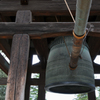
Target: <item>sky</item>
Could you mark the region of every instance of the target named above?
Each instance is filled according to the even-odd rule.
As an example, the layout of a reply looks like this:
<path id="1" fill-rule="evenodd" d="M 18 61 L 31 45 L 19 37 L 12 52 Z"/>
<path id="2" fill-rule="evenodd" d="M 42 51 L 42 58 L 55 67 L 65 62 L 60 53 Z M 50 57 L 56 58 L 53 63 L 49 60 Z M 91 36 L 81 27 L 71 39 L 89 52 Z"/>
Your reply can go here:
<path id="1" fill-rule="evenodd" d="M 100 66 L 100 55 L 97 55 L 94 61 L 94 63 L 98 63 Z"/>

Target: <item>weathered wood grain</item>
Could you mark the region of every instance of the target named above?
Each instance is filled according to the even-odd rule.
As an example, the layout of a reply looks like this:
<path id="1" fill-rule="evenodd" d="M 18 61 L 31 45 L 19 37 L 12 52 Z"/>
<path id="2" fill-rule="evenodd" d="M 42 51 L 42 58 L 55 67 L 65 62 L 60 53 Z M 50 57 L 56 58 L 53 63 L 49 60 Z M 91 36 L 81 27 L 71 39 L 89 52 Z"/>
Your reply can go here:
<path id="1" fill-rule="evenodd" d="M 24 33 L 29 34 L 29 36 L 33 39 L 39 39 L 51 37 L 63 36 L 72 35 L 72 32 L 74 28 L 74 23 L 70 22 L 34 22 L 25 24 L 17 23 L 13 23 L 1 22 L 0 25 L 0 38 L 13 38 L 11 37 L 15 34 L 19 34 L 18 33 L 22 34 Z M 92 27 L 88 35 L 90 36 L 99 37 L 100 37 L 100 22 L 90 22 L 87 24 L 91 24 L 92 26 Z"/>
<path id="2" fill-rule="evenodd" d="M 5 100 L 24 100 L 25 90 L 26 79 L 27 71 L 28 62 L 29 48 L 30 42 L 29 35 L 25 34 L 15 34 L 13 37 L 12 45 L 11 54 L 11 60 L 9 72 L 8 77 L 7 83 L 6 96 Z M 17 12 L 16 23 L 23 23 L 23 24 L 27 22 L 28 23 L 30 22 L 31 14 L 31 12 L 29 11 L 19 11 Z"/>
<path id="3" fill-rule="evenodd" d="M 7 100 L 24 100 L 24 94 L 26 79 L 27 70 L 28 60 L 29 44 L 29 36 L 26 34 L 20 34 L 18 35 L 19 34 L 15 35 L 14 34 L 12 48 L 11 57 L 11 61 L 8 77 L 7 84 L 6 99 Z"/>
<path id="4" fill-rule="evenodd" d="M 96 100 L 96 98 L 95 91 L 88 93 L 88 100 Z"/>
<path id="5" fill-rule="evenodd" d="M 49 1 L 43 0 L 39 0 L 35 1 L 37 0 L 33 1 L 35 0 L 30 0 L 27 6 L 20 5 L 20 1 L 14 0 L 8 0 L 10 1 L 6 0 L 1 0 L 0 3 L 0 11 L 16 11 L 21 9 L 22 10 L 27 10 L 38 11 L 42 12 L 40 11 L 46 11 L 50 12 L 57 11 L 67 11 L 67 8 L 63 0 L 58 0 L 60 1 L 56 0 L 47 0 Z M 93 1 L 92 5 L 91 10 L 100 10 L 99 3 L 100 5 L 100 1 L 98 0 L 96 0 L 96 3 L 95 0 L 93 0 Z M 75 10 L 76 8 L 76 0 L 72 1 L 73 0 L 68 0 L 68 3 L 71 10 Z"/>

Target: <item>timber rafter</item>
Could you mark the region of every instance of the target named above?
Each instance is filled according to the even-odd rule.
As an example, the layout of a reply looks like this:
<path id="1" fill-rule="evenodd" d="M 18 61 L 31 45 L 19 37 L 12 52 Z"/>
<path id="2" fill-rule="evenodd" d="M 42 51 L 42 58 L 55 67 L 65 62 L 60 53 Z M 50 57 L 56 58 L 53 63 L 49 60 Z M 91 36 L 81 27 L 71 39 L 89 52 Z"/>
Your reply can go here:
<path id="1" fill-rule="evenodd" d="M 34 22 L 27 24 L 19 24 L 12 22 L 0 22 L 0 38 L 12 38 L 13 35 L 18 33 L 23 34 L 23 33 L 30 34 L 28 35 L 32 38 L 30 39 L 39 39 L 51 37 L 62 36 L 72 35 L 72 32 L 74 27 L 74 23 L 72 22 Z M 90 31 L 88 35 L 90 36 L 99 37 L 100 37 L 100 22 L 89 22 L 89 24 L 91 24 L 93 26 Z"/>
<path id="2" fill-rule="evenodd" d="M 49 1 L 45 0 L 28 0 L 30 1 L 26 0 L 18 0 L 20 1 L 14 0 L 1 0 L 0 3 L 0 13 L 3 13 L 7 15 L 7 16 L 12 15 L 14 16 L 18 10 L 31 10 L 34 15 L 69 15 L 67 8 L 64 2 L 64 0 L 47 0 Z M 100 5 L 99 7 L 100 1 L 98 0 L 93 0 L 92 6 L 91 9 L 91 13 L 89 14 L 93 15 L 97 15 L 97 12 L 99 16 L 100 14 Z M 76 2 L 76 0 L 67 0 L 68 3 L 70 8 L 71 8 L 71 10 L 75 16 Z"/>

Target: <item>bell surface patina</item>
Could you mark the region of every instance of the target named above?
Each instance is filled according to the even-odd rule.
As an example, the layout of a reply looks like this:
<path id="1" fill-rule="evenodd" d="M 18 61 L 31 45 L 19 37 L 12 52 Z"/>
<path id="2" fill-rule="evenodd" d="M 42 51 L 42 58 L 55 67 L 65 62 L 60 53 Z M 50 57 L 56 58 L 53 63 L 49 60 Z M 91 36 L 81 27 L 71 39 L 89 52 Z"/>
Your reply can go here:
<path id="1" fill-rule="evenodd" d="M 71 70 L 69 67 L 70 56 L 69 55 L 64 42 L 62 37 L 58 37 L 51 43 L 50 47 L 50 51 L 47 63 L 46 73 L 46 77 L 45 88 L 48 92 L 49 91 L 57 93 L 64 93 L 68 94 L 81 93 L 90 92 L 94 90 L 95 89 L 94 80 L 94 74 L 93 67 L 90 55 L 88 49 L 85 45 L 82 45 L 81 52 L 82 52 L 81 56 L 82 58 L 83 59 L 79 58 L 78 63 L 78 65 L 76 69 L 75 70 Z M 70 36 L 66 37 L 65 36 L 66 43 L 68 48 L 71 54 L 71 51 L 73 43 L 73 38 Z"/>

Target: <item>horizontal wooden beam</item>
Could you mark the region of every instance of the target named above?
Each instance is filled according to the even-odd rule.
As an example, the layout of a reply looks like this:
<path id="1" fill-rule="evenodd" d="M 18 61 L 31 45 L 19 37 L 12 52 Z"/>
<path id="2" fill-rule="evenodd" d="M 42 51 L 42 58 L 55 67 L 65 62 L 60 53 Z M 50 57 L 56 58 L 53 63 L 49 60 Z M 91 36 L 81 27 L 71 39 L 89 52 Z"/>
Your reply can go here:
<path id="1" fill-rule="evenodd" d="M 31 85 L 44 85 L 45 83 L 46 82 L 39 80 L 41 79 L 31 79 L 27 82 Z"/>
<path id="2" fill-rule="evenodd" d="M 66 6 L 63 0 L 58 0 L 60 1 L 54 0 L 47 0 L 49 1 L 45 0 L 30 0 L 27 6 L 20 5 L 20 0 L 19 1 L 15 0 L 1 0 L 0 3 L 0 12 L 2 11 L 9 12 L 14 11 L 14 12 L 21 9 L 22 10 L 27 10 L 27 9 L 32 11 L 33 13 L 38 14 L 45 13 L 43 14 L 48 14 L 54 12 L 53 15 L 57 13 L 60 14 L 66 14 L 67 10 L 68 11 Z M 93 0 L 92 7 L 91 6 L 91 11 L 97 11 L 95 10 L 99 11 L 100 9 L 100 5 L 99 7 L 100 1 L 98 0 L 96 0 L 96 3 L 95 0 Z M 67 0 L 68 3 L 71 10 L 74 11 L 75 11 L 76 7 L 76 0 Z"/>
<path id="3" fill-rule="evenodd" d="M 41 63 L 40 63 L 30 66 L 29 72 L 32 73 L 40 73 L 45 72 L 45 69 L 42 69 Z"/>
<path id="4" fill-rule="evenodd" d="M 72 35 L 72 32 L 74 28 L 74 23 L 72 22 L 34 22 L 27 24 L 17 24 L 13 22 L 0 22 L 0 38 L 12 38 L 13 35 L 18 33 L 22 34 L 24 33 L 29 34 L 29 36 L 33 39 L 49 38 L 50 37 L 63 36 Z M 90 36 L 99 37 L 100 37 L 100 22 L 90 22 L 87 24 L 91 24 L 92 26 L 92 27 L 88 35 Z"/>

